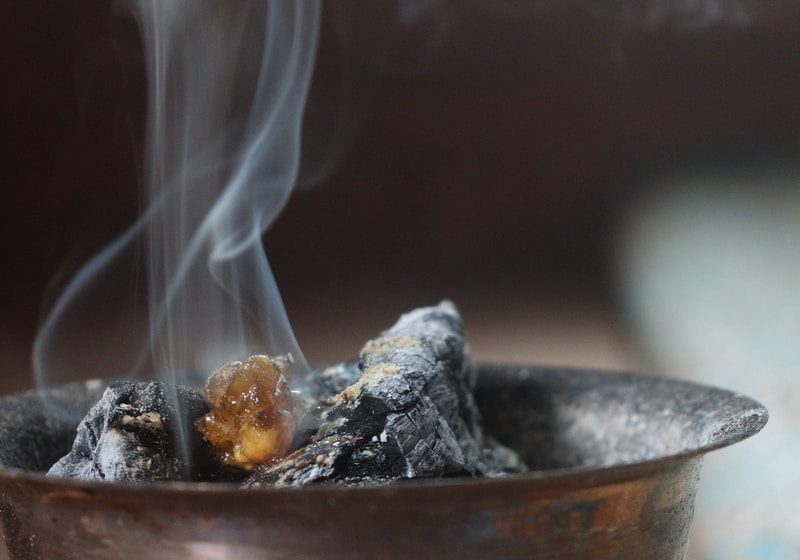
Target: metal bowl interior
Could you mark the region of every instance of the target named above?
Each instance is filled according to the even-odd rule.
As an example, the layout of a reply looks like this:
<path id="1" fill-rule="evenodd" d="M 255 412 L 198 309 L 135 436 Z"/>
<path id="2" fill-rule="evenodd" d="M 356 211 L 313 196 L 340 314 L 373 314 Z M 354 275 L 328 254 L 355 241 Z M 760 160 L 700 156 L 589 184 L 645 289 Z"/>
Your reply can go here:
<path id="1" fill-rule="evenodd" d="M 527 474 L 501 479 L 457 478 L 409 481 L 376 488 L 241 489 L 227 484 L 166 483 L 149 485 L 127 485 L 48 478 L 42 473 L 68 450 L 78 422 L 103 389 L 102 382 L 78 383 L 0 398 L 0 510 L 11 558 L 346 558 L 436 556 L 443 558 L 523 558 L 535 553 L 558 558 L 631 558 L 632 550 L 662 558 L 681 558 L 686 546 L 702 454 L 756 434 L 767 423 L 767 409 L 748 397 L 703 385 L 631 374 L 578 369 L 508 365 L 481 365 L 477 396 L 487 433 L 520 452 L 532 470 Z"/>

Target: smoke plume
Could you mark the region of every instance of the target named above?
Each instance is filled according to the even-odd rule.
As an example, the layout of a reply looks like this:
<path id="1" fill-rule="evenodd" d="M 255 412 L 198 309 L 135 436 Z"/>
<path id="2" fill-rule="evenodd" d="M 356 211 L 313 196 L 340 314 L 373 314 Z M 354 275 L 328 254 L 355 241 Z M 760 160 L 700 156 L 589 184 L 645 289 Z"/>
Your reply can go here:
<path id="1" fill-rule="evenodd" d="M 256 352 L 291 353 L 299 371 L 307 368 L 290 326 L 262 244 L 262 235 L 285 205 L 298 177 L 302 118 L 316 52 L 321 6 L 317 0 L 297 1 L 231 0 L 135 0 L 131 6 L 140 24 L 148 72 L 148 115 L 142 215 L 137 223 L 84 266 L 56 302 L 34 345 L 34 369 L 40 385 L 87 377 L 134 377 L 151 374 L 168 376 L 183 370 L 209 371 L 222 362 Z"/>

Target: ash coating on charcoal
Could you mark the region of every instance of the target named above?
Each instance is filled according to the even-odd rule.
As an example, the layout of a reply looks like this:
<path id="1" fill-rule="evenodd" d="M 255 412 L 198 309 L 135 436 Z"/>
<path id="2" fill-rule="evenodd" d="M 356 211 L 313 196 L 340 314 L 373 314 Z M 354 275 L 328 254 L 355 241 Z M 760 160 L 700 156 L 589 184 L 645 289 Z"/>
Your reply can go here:
<path id="1" fill-rule="evenodd" d="M 118 381 L 109 384 L 99 401 L 92 407 L 79 425 L 71 451 L 52 466 L 47 475 L 93 480 L 143 482 L 207 478 L 211 460 L 199 435 L 193 427 L 194 420 L 209 411 L 207 403 L 198 391 L 186 386 L 169 387 L 158 381 L 142 382 Z M 177 422 L 179 413 L 183 415 L 186 434 L 186 448 L 180 445 L 183 436 Z"/>
<path id="2" fill-rule="evenodd" d="M 286 457 L 270 464 L 260 466 L 244 481 L 244 486 L 300 486 L 315 484 L 373 485 L 400 479 L 462 475 L 473 476 L 498 476 L 526 470 L 515 452 L 485 437 L 480 426 L 480 415 L 473 396 L 476 380 L 476 371 L 464 341 L 461 317 L 452 302 L 444 301 L 438 305 L 415 310 L 402 316 L 393 327 L 365 345 L 357 361 L 334 366 L 312 376 L 308 381 L 310 394 L 318 399 L 318 404 L 300 424 L 317 428 L 309 434 L 301 447 Z"/>
<path id="3" fill-rule="evenodd" d="M 0 466 L 24 469 L 39 472 L 46 472 L 54 462 L 69 451 L 75 436 L 75 428 L 87 411 L 99 397 L 106 386 L 100 379 L 63 385 L 55 389 L 27 391 L 4 397 L 0 411 Z"/>

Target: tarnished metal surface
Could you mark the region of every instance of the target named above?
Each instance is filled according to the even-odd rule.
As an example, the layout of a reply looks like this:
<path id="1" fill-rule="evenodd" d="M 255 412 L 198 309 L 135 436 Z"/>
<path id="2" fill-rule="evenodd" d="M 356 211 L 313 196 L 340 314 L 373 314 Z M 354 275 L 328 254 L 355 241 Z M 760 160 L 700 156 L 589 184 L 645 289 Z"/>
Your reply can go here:
<path id="1" fill-rule="evenodd" d="M 633 558 L 680 559 L 685 555 L 703 451 L 735 442 L 758 431 L 766 420 L 766 411 L 751 399 L 706 387 L 627 375 L 552 368 L 482 367 L 480 400 L 490 430 L 513 445 L 528 444 L 525 455 L 552 469 L 507 479 L 457 479 L 417 481 L 376 488 L 241 489 L 224 485 L 167 484 L 156 486 L 130 486 L 52 479 L 10 468 L 0 471 L 0 507 L 6 540 L 13 559 L 228 559 L 445 558 L 629 559 Z M 697 416 L 677 422 L 684 427 L 686 447 L 670 432 L 668 445 L 643 445 L 647 438 L 658 439 L 658 430 L 676 424 L 675 418 L 695 410 Z M 605 459 L 610 452 L 627 457 L 634 446 L 646 449 L 629 463 L 610 465 Z M 596 428 L 589 446 L 584 440 L 592 430 L 574 415 L 588 405 Z M 17 405 L 1 399 L 0 418 L 6 412 Z M 6 445 L 13 445 L 13 430 L 5 430 Z M 5 452 L 1 458 L 8 465 L 13 455 Z"/>

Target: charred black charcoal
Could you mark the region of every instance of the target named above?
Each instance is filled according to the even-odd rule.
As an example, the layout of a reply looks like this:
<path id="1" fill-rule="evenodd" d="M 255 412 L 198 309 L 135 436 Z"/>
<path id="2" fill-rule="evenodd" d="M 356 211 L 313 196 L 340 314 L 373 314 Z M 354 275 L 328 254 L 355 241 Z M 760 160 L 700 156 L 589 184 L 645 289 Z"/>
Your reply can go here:
<path id="1" fill-rule="evenodd" d="M 100 399 L 89 411 L 79 425 L 71 451 L 52 466 L 47 475 L 94 480 L 142 482 L 147 481 L 189 480 L 212 477 L 212 462 L 199 435 L 193 427 L 194 421 L 208 411 L 208 406 L 201 394 L 192 388 L 182 386 L 171 387 L 157 381 L 145 382 L 111 382 Z"/>
<path id="2" fill-rule="evenodd" d="M 309 382 L 321 400 L 314 417 L 317 429 L 297 451 L 271 464 L 259 466 L 245 482 L 244 486 L 303 486 L 309 484 L 372 484 L 407 478 L 460 475 L 479 476 L 497 476 L 525 469 L 514 452 L 484 438 L 480 425 L 480 415 L 473 397 L 476 374 L 464 342 L 461 319 L 453 303 L 443 302 L 436 306 L 415 310 L 405 315 L 390 329 L 364 346 L 358 361 L 325 370 Z"/>
<path id="3" fill-rule="evenodd" d="M 314 373 L 307 381 L 305 391 L 309 398 L 315 401 L 323 401 L 329 399 L 342 391 L 349 386 L 357 382 L 361 376 L 361 372 L 357 361 L 350 361 L 335 365 Z"/>
<path id="4" fill-rule="evenodd" d="M 485 475 L 491 477 L 498 477 L 525 472 L 529 469 L 517 453 L 512 449 L 501 444 L 493 438 L 486 436 L 483 447 L 481 460 L 485 468 Z"/>
<path id="5" fill-rule="evenodd" d="M 526 469 L 515 453 L 483 435 L 479 412 L 474 399 L 476 373 L 464 341 L 460 316 L 452 303 L 444 302 L 436 306 L 416 310 L 401 317 L 393 327 L 365 345 L 358 359 L 320 371 L 307 378 L 303 397 L 295 396 L 297 425 L 290 455 L 256 466 L 243 485 L 305 486 L 309 484 L 366 486 L 419 477 L 458 476 L 501 476 Z M 209 407 L 202 395 L 190 387 L 168 387 L 161 383 L 114 382 L 81 422 L 71 451 L 51 468 L 49 475 L 95 480 L 126 481 L 212 480 L 239 481 L 248 473 L 218 465 L 195 427 L 195 420 L 208 417 Z M 237 374 L 236 379 L 249 394 L 249 377 Z"/>
<path id="6" fill-rule="evenodd" d="M 53 463 L 68 452 L 75 438 L 75 428 L 89 409 L 98 399 L 106 386 L 100 379 L 63 385 L 55 389 L 32 390 L 6 397 L 0 410 L 0 442 L 5 442 L 0 447 L 0 466 L 46 473 Z M 5 445 L 9 442 L 14 442 L 14 445 Z"/>

